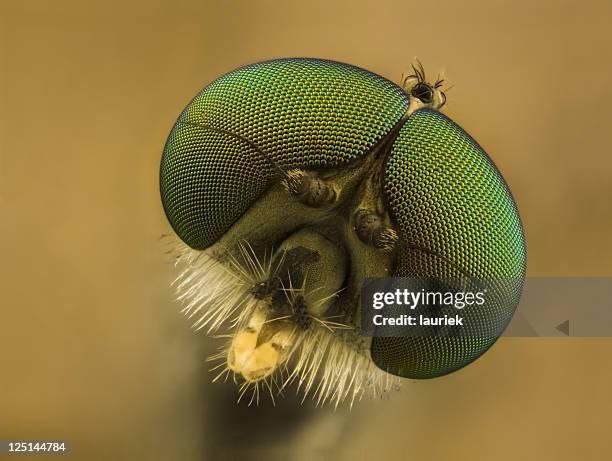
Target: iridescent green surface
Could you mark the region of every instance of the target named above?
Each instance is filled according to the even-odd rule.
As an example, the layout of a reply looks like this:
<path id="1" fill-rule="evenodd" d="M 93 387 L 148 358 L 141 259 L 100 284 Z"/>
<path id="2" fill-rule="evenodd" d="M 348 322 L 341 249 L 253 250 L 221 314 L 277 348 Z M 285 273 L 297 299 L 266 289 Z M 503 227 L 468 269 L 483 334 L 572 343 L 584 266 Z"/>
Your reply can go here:
<path id="1" fill-rule="evenodd" d="M 393 145 L 385 167 L 384 189 L 391 214 L 396 223 L 401 239 L 415 247 L 401 251 L 395 275 L 401 277 L 425 277 L 438 278 L 461 277 L 495 278 L 501 281 L 486 296 L 487 304 L 478 309 L 466 310 L 466 322 L 499 326 L 500 332 L 511 318 L 520 297 L 525 269 L 525 252 L 522 226 L 511 194 L 494 164 L 478 144 L 457 125 L 438 111 L 421 110 L 412 114 L 405 123 Z M 372 355 L 378 366 L 400 376 L 424 378 L 445 374 L 465 365 L 481 355 L 498 337 L 453 337 L 373 338 Z"/>
<path id="2" fill-rule="evenodd" d="M 408 98 L 397 85 L 371 72 L 342 63 L 313 59 L 281 59 L 251 65 L 231 72 L 214 81 L 195 97 L 180 116 L 167 141 L 162 160 L 160 182 L 163 205 L 171 224 L 181 239 L 195 249 L 204 249 L 219 239 L 268 186 L 276 171 L 266 157 L 282 168 L 326 168 L 342 166 L 367 153 L 396 125 L 407 108 Z"/>
<path id="3" fill-rule="evenodd" d="M 336 62 L 313 59 L 281 59 L 242 67 L 215 80 L 195 97 L 179 117 L 168 138 L 161 162 L 160 185 L 163 205 L 171 225 L 182 240 L 194 249 L 202 250 L 217 242 L 272 184 L 280 180 L 279 171 L 297 168 L 314 170 L 339 169 L 369 154 L 384 138 L 391 143 L 377 152 L 382 156 L 382 189 L 386 207 L 400 238 L 394 275 L 401 277 L 497 277 L 507 282 L 492 289 L 483 308 L 466 312 L 467 321 L 490 326 L 487 330 L 499 332 L 488 336 L 454 338 L 434 336 L 407 338 L 373 338 L 370 355 L 380 368 L 404 377 L 425 378 L 443 375 L 467 365 L 489 348 L 510 320 L 520 297 L 525 269 L 525 251 L 522 227 L 512 196 L 497 169 L 479 145 L 456 124 L 437 111 L 425 109 L 412 113 L 397 132 L 408 105 L 408 96 L 395 84 L 363 69 Z M 378 171 L 366 171 L 376 179 Z M 345 210 L 348 216 L 356 210 Z"/>

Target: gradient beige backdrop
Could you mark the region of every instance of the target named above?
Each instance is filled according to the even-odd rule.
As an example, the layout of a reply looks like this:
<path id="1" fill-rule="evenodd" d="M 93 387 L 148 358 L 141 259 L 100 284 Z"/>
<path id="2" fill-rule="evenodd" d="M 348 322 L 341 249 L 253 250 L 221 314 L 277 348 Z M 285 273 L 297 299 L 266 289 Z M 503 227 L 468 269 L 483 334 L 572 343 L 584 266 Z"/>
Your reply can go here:
<path id="1" fill-rule="evenodd" d="M 448 82 L 455 85 L 445 111 L 475 137 L 494 158 L 514 192 L 526 226 L 530 275 L 611 276 L 612 272 L 611 31 L 612 4 L 608 1 L 467 0 L 343 1 L 107 1 L 103 2 L 0 0 L 0 48 L 0 438 L 68 439 L 74 460 L 111 460 L 294 459 L 341 459 L 603 460 L 611 458 L 612 339 L 502 339 L 485 357 L 458 373 L 433 381 L 409 382 L 388 400 L 364 402 L 353 409 L 321 410 L 285 399 L 276 410 L 235 405 L 235 388 L 211 383 L 203 361 L 209 349 L 203 335 L 192 334 L 167 288 L 173 274 L 157 238 L 169 230 L 158 198 L 158 165 L 165 138 L 180 110 L 203 85 L 237 66 L 274 57 L 311 55 L 354 63 L 397 81 L 416 55 L 432 75 L 445 68 Z"/>

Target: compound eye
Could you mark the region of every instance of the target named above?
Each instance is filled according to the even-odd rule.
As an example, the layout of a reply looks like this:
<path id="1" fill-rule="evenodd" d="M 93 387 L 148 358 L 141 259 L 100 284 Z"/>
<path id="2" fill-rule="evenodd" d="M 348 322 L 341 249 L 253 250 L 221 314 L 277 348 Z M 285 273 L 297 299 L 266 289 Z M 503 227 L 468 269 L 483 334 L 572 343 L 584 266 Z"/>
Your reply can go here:
<path id="1" fill-rule="evenodd" d="M 423 82 L 419 82 L 413 87 L 411 91 L 411 95 L 416 98 L 417 98 L 424 103 L 427 104 L 431 103 L 433 99 L 433 91 L 432 87 L 428 84 Z"/>

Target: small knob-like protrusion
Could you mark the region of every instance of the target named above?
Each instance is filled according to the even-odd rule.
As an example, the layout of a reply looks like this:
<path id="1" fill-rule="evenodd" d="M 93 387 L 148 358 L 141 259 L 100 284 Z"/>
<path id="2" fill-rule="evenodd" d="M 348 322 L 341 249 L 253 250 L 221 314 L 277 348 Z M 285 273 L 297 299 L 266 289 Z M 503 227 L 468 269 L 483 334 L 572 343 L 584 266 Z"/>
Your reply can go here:
<path id="1" fill-rule="evenodd" d="M 393 248 L 398 238 L 397 233 L 391 228 L 384 225 L 380 216 L 367 210 L 360 210 L 356 213 L 354 230 L 361 241 L 377 248 L 388 250 Z"/>
<path id="2" fill-rule="evenodd" d="M 317 207 L 327 205 L 333 203 L 336 199 L 336 193 L 333 187 L 325 181 L 317 177 L 313 174 L 305 171 L 296 169 L 288 171 L 282 183 L 286 189 L 298 199 L 303 204 L 313 207 Z"/>

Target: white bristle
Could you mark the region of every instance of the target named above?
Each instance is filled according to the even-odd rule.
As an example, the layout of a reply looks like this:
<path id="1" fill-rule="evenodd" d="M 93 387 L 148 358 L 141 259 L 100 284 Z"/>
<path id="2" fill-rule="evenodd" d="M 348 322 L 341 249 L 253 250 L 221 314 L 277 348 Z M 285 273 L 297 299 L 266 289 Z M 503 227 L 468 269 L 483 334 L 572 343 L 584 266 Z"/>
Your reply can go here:
<path id="1" fill-rule="evenodd" d="M 274 403 L 274 393 L 279 394 L 294 382 L 298 391 L 303 393 L 303 400 L 310 394 L 319 406 L 328 403 L 336 407 L 342 402 L 347 401 L 352 404 L 366 395 L 374 397 L 380 396 L 391 390 L 399 388 L 400 380 L 376 367 L 359 341 L 355 341 L 353 326 L 334 322 L 328 319 L 311 316 L 313 321 L 307 329 L 294 328 L 292 346 L 287 360 L 274 374 L 259 382 L 243 382 L 239 388 L 239 401 L 250 388 L 252 392 L 250 403 L 259 403 L 259 386 L 267 390 Z M 181 270 L 174 283 L 178 299 L 183 305 L 182 312 L 194 321 L 193 326 L 196 330 L 205 329 L 210 334 L 224 328 L 230 334 L 218 335 L 227 338 L 218 353 L 208 359 L 221 362 L 211 370 L 218 371 L 213 380 L 227 379 L 231 371 L 225 364 L 226 356 L 233 334 L 243 328 L 255 309 L 265 303 L 252 295 L 253 286 L 267 280 L 280 264 L 272 265 L 273 253 L 270 249 L 261 261 L 246 241 L 237 247 L 238 256 L 226 251 L 222 256 L 223 262 L 208 252 L 193 250 L 177 239 L 173 249 L 177 265 Z M 304 293 L 304 288 L 284 287 L 289 299 Z M 314 302 L 323 304 L 330 296 Z M 269 322 L 282 319 L 272 317 Z"/>

